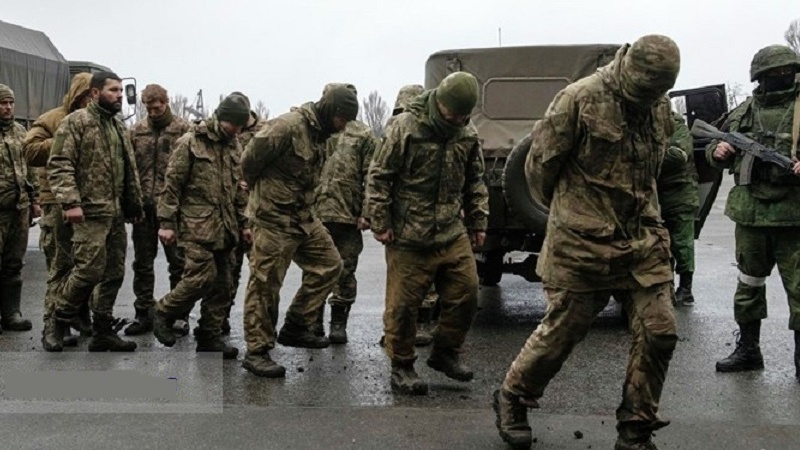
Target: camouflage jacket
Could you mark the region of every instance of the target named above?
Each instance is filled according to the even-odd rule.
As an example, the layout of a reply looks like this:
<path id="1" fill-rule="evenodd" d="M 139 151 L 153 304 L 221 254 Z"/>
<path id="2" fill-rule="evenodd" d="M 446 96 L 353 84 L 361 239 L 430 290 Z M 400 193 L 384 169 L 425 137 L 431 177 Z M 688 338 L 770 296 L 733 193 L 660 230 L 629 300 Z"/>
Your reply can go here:
<path id="1" fill-rule="evenodd" d="M 706 149 L 706 158 L 712 166 L 719 168 L 729 168 L 736 184 L 731 190 L 727 198 L 725 213 L 729 218 L 738 224 L 752 226 L 800 226 L 800 178 L 773 164 L 755 160 L 751 174 L 752 183 L 748 185 L 739 185 L 739 172 L 744 154 L 738 151 L 735 157 L 724 162 L 716 161 L 712 155 L 718 141 L 712 141 Z M 793 90 L 765 95 L 757 92 L 729 113 L 723 127 L 731 132 L 739 132 L 764 145 L 775 149 L 786 157 L 791 157 L 793 113 L 795 103 L 800 95 L 800 84 L 796 84 Z"/>
<path id="2" fill-rule="evenodd" d="M 661 208 L 662 216 L 666 213 L 689 212 L 693 211 L 699 206 L 698 185 L 698 178 L 694 162 L 693 138 L 687 125 L 680 114 L 673 113 L 673 121 L 675 125 L 675 131 L 670 139 L 670 144 L 665 154 L 657 184 L 658 190 L 659 203 Z"/>
<path id="3" fill-rule="evenodd" d="M 238 243 L 239 231 L 247 221 L 244 212 L 247 200 L 245 192 L 238 187 L 241 175 L 238 140 L 222 138 L 215 118 L 197 122 L 177 141 L 170 157 L 166 173 L 164 190 L 158 201 L 157 213 L 161 229 L 177 230 L 179 243 L 188 241 L 208 245 L 215 249 L 229 248 Z"/>
<path id="4" fill-rule="evenodd" d="M 526 162 L 525 173 L 533 195 L 550 208 L 545 237 L 536 271 L 548 285 L 584 292 L 606 289 L 627 289 L 650 286 L 672 280 L 668 232 L 663 226 L 658 207 L 656 181 L 674 126 L 668 101 L 665 97 L 656 102 L 649 111 L 625 114 L 619 87 L 617 67 L 627 48 L 623 47 L 612 63 L 590 76 L 573 83 L 558 93 L 541 120 L 534 125 L 532 146 Z"/>
<path id="5" fill-rule="evenodd" d="M 320 183 L 316 191 L 316 198 L 313 210 L 315 215 L 323 222 L 345 223 L 355 225 L 366 209 L 364 205 L 366 181 L 369 165 L 378 142 L 367 125 L 359 121 L 352 121 L 347 123 L 345 130 L 330 137 L 326 143 L 327 160 L 323 168 Z"/>
<path id="6" fill-rule="evenodd" d="M 132 143 L 141 185 L 142 193 L 145 204 L 155 204 L 156 198 L 164 189 L 164 179 L 171 152 L 177 140 L 190 129 L 190 123 L 181 117 L 175 116 L 165 128 L 154 128 L 149 120 L 142 120 L 136 123 L 128 132 Z"/>
<path id="7" fill-rule="evenodd" d="M 441 248 L 451 243 L 469 230 L 474 231 L 486 231 L 488 218 L 488 192 L 483 180 L 484 166 L 482 151 L 475 128 L 467 125 L 457 134 L 445 142 L 434 134 L 425 106 L 398 115 L 386 131 L 386 138 L 376 153 L 370 166 L 367 190 L 369 216 L 374 233 L 392 228 L 395 237 L 394 246 L 405 248 Z M 430 98 L 430 91 L 420 96 L 426 105 Z"/>
<path id="8" fill-rule="evenodd" d="M 12 122 L 6 130 L 0 129 L 0 141 L 3 145 L 0 149 L 0 210 L 22 210 L 30 205 L 30 194 L 32 194 L 32 187 L 28 182 L 28 166 L 23 156 L 23 142 L 26 132 L 20 124 Z"/>
<path id="9" fill-rule="evenodd" d="M 64 97 L 62 106 L 53 109 L 42 114 L 33 124 L 25 137 L 24 148 L 25 157 L 30 167 L 35 168 L 39 187 L 39 203 L 44 204 L 53 204 L 57 202 L 51 191 L 47 177 L 46 168 L 55 134 L 61 121 L 71 112 L 78 108 L 74 105 L 75 100 L 90 89 L 91 74 L 85 73 L 75 76 L 68 92 Z"/>
<path id="10" fill-rule="evenodd" d="M 325 159 L 325 141 L 312 103 L 307 103 L 269 121 L 247 146 L 242 157 L 242 168 L 245 180 L 251 188 L 248 206 L 248 216 L 252 222 L 260 226 L 279 227 L 286 232 L 307 233 L 311 231 L 314 220 L 311 209 L 314 199 L 314 194 Z"/>
<path id="11" fill-rule="evenodd" d="M 255 113 L 251 112 L 251 116 L 253 116 L 256 120 L 252 126 L 243 128 L 237 137 L 243 151 L 249 143 L 260 130 L 263 129 L 268 120 L 256 116 Z"/>
<path id="12" fill-rule="evenodd" d="M 130 219 L 142 216 L 142 196 L 132 146 L 121 121 L 115 116 L 110 116 L 95 103 L 91 103 L 88 107 L 71 113 L 62 121 L 56 133 L 47 167 L 48 181 L 56 201 L 63 208 L 81 206 L 86 217 L 104 217 L 120 215 Z M 113 149 L 111 142 L 118 142 L 122 148 Z M 107 134 L 115 132 L 115 137 Z M 121 153 L 122 161 L 117 159 Z"/>

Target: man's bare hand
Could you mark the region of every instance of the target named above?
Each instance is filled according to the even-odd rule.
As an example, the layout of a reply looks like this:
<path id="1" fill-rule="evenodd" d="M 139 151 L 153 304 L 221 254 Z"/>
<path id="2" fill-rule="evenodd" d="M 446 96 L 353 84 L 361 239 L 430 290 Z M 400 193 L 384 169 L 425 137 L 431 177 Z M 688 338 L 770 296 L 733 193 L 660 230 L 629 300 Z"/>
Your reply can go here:
<path id="1" fill-rule="evenodd" d="M 795 157 L 794 159 L 793 157 L 794 166 L 793 164 L 792 170 L 794 174 L 800 176 L 800 160 L 799 160 Z"/>
<path id="2" fill-rule="evenodd" d="M 176 244 L 177 240 L 176 234 L 174 230 L 159 229 L 158 234 L 159 239 L 163 245 L 167 246 L 171 246 Z"/>
<path id="3" fill-rule="evenodd" d="M 385 245 L 394 242 L 394 235 L 392 229 L 388 229 L 380 233 L 374 233 L 375 239 Z"/>
<path id="4" fill-rule="evenodd" d="M 717 144 L 717 145 L 712 155 L 714 159 L 720 161 L 724 161 L 735 155 L 736 151 L 731 145 L 726 142 L 721 142 Z"/>
<path id="5" fill-rule="evenodd" d="M 472 248 L 484 246 L 483 245 L 485 241 L 486 235 L 484 231 L 478 231 L 474 232 L 471 238 Z"/>
<path id="6" fill-rule="evenodd" d="M 247 245 L 248 246 L 252 245 L 253 241 L 253 236 L 252 232 L 249 228 L 245 228 L 241 230 L 241 237 L 242 239 Z"/>
<path id="7" fill-rule="evenodd" d="M 42 215 L 42 209 L 40 205 L 38 204 L 32 204 L 30 209 L 31 219 L 35 219 L 41 217 Z"/>
<path id="8" fill-rule="evenodd" d="M 84 214 L 82 209 L 79 205 L 78 207 L 74 207 L 64 211 L 63 214 L 65 221 L 72 224 L 82 223 L 84 220 Z"/>
<path id="9" fill-rule="evenodd" d="M 359 217 L 357 221 L 357 228 L 359 231 L 363 231 L 369 229 L 371 225 L 369 219 L 363 217 Z"/>

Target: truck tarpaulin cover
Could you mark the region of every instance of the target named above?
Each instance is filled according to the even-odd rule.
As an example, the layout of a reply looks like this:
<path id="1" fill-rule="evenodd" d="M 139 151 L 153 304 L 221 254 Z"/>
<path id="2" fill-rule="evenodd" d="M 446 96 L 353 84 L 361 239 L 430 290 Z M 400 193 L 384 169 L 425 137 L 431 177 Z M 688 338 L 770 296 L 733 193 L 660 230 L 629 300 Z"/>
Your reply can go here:
<path id="1" fill-rule="evenodd" d="M 45 112 L 60 105 L 69 85 L 69 64 L 44 33 L 5 22 L 0 21 L 0 83 L 7 84 L 16 94 L 16 118 L 32 121 Z"/>

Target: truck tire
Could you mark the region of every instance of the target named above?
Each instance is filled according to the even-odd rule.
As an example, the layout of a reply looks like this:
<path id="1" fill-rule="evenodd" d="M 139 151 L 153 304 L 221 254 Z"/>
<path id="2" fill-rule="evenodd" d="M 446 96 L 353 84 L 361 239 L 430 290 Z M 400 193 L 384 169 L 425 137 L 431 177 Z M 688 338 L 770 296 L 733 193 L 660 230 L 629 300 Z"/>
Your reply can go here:
<path id="1" fill-rule="evenodd" d="M 541 235 L 545 233 L 549 209 L 533 198 L 525 174 L 525 163 L 530 147 L 533 138 L 529 135 L 516 144 L 508 156 L 505 165 L 502 178 L 503 193 L 509 208 L 523 223 L 527 227 L 536 233 Z"/>

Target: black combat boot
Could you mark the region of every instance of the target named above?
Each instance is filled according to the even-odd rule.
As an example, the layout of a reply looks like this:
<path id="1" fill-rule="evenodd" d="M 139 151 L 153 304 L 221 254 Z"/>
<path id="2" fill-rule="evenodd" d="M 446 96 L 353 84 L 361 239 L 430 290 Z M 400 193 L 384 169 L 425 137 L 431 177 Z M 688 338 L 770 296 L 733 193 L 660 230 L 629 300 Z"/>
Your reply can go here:
<path id="1" fill-rule="evenodd" d="M 208 330 L 198 329 L 195 335 L 197 344 L 196 348 L 196 352 L 217 352 L 222 353 L 223 359 L 235 359 L 238 355 L 238 348 L 229 346 L 222 341 L 220 334 Z"/>
<path id="2" fill-rule="evenodd" d="M 93 322 L 92 320 L 93 334 L 88 345 L 89 352 L 103 352 L 107 351 L 116 352 L 133 352 L 138 347 L 135 342 L 122 340 L 117 334 L 117 330 L 114 329 L 115 322 L 113 317 L 109 314 L 94 313 Z"/>
<path id="3" fill-rule="evenodd" d="M 232 301 L 228 306 L 226 311 L 226 315 L 221 327 L 221 331 L 223 335 L 230 335 L 231 329 L 230 321 L 230 317 L 232 309 L 234 302 Z M 235 297 L 235 293 L 232 297 Z"/>
<path id="4" fill-rule="evenodd" d="M 468 369 L 461 361 L 459 352 L 453 349 L 442 349 L 434 346 L 427 361 L 428 366 L 437 371 L 442 372 L 448 377 L 458 381 L 467 382 L 473 379 L 473 372 Z"/>
<path id="5" fill-rule="evenodd" d="M 423 347 L 431 344 L 433 340 L 432 331 L 433 326 L 432 323 L 432 308 L 419 308 L 416 326 L 415 346 Z"/>
<path id="6" fill-rule="evenodd" d="M 409 395 L 426 395 L 428 391 L 428 385 L 422 381 L 414 369 L 414 360 L 406 361 L 393 360 L 391 366 L 391 388 L 394 393 Z"/>
<path id="7" fill-rule="evenodd" d="M 331 344 L 344 344 L 348 342 L 348 340 L 346 328 L 351 307 L 349 304 L 331 304 L 331 314 L 329 338 Z"/>
<path id="8" fill-rule="evenodd" d="M 693 272 L 686 272 L 679 275 L 679 285 L 675 294 L 675 298 L 677 305 L 689 306 L 693 306 L 695 302 L 692 291 L 692 284 Z"/>
<path id="9" fill-rule="evenodd" d="M 174 346 L 177 340 L 173 328 L 175 321 L 175 319 L 161 312 L 157 308 L 153 308 L 153 333 L 157 340 L 163 345 L 170 347 Z"/>
<path id="10" fill-rule="evenodd" d="M 743 323 L 739 323 L 740 330 L 737 338 L 735 350 L 726 358 L 716 363 L 716 371 L 721 372 L 734 372 L 760 370 L 764 368 L 763 356 L 760 350 L 760 330 L 761 320 Z"/>
<path id="11" fill-rule="evenodd" d="M 49 352 L 62 352 L 66 340 L 65 336 L 70 327 L 70 320 L 58 320 L 54 314 L 46 318 L 44 324 L 41 341 L 44 349 Z"/>
<path id="12" fill-rule="evenodd" d="M 2 318 L 0 321 L 0 326 L 7 331 L 28 331 L 32 329 L 32 325 L 30 321 L 22 318 L 20 311 L 21 294 L 22 284 L 21 283 L 5 284 L 0 287 L 3 291 L 0 301 L 0 315 Z"/>
<path id="13" fill-rule="evenodd" d="M 286 321 L 280 331 L 276 341 L 282 345 L 291 347 L 310 348 L 314 349 L 319 348 L 327 348 L 330 344 L 329 338 L 323 336 L 318 336 L 307 327 Z"/>
<path id="14" fill-rule="evenodd" d="M 796 378 L 799 383 L 800 381 L 800 331 L 794 331 L 794 338 L 795 346 L 794 361 L 796 372 Z"/>
<path id="15" fill-rule="evenodd" d="M 325 305 L 324 302 L 320 308 L 319 308 L 316 320 L 313 326 L 311 331 L 313 332 L 314 336 L 321 337 L 325 337 L 324 322 L 324 317 Z"/>
<path id="16" fill-rule="evenodd" d="M 132 336 L 141 335 L 153 331 L 153 314 L 152 307 L 144 309 L 136 309 L 135 322 L 126 327 L 124 331 L 125 335 Z"/>
<path id="17" fill-rule="evenodd" d="M 496 416 L 496 426 L 502 439 L 514 449 L 528 449 L 532 443 L 532 433 L 527 418 L 527 409 L 529 408 L 520 402 L 520 397 L 513 394 L 501 388 L 493 392 L 493 406 Z"/>
<path id="18" fill-rule="evenodd" d="M 174 320 L 172 326 L 173 333 L 178 337 L 183 337 L 189 334 L 190 329 L 189 320 L 189 314 L 187 313 L 185 317 Z"/>
<path id="19" fill-rule="evenodd" d="M 75 327 L 74 325 L 75 330 L 79 332 L 80 336 L 85 337 L 92 337 L 92 330 L 91 310 L 88 303 L 89 302 L 85 302 L 81 307 L 78 314 Z"/>
<path id="20" fill-rule="evenodd" d="M 63 347 L 78 347 L 78 336 L 71 333 L 71 327 L 66 327 L 63 342 Z"/>
<path id="21" fill-rule="evenodd" d="M 664 421 L 658 420 L 652 423 L 640 422 L 621 422 L 617 424 L 618 438 L 615 444 L 614 450 L 658 450 L 656 445 L 652 441 L 653 432 L 668 425 L 670 421 Z"/>
<path id="22" fill-rule="evenodd" d="M 247 352 L 244 360 L 242 364 L 242 367 L 257 376 L 268 378 L 281 378 L 285 377 L 286 369 L 272 360 L 268 351 L 263 351 L 259 352 Z"/>

